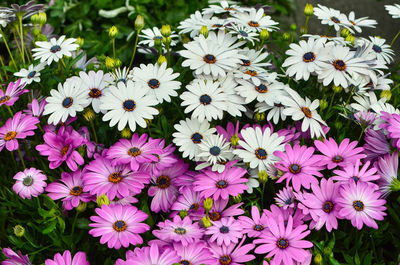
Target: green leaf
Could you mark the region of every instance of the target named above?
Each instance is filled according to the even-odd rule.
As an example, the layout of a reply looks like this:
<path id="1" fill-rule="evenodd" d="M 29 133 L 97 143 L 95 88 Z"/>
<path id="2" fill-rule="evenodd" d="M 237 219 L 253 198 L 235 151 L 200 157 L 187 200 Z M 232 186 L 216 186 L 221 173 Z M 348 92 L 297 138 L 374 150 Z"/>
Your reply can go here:
<path id="1" fill-rule="evenodd" d="M 363 261 L 363 265 L 371 265 L 372 263 L 372 252 L 368 253 L 365 257 Z"/>
<path id="2" fill-rule="evenodd" d="M 59 226 L 61 233 L 64 233 L 65 229 L 65 221 L 59 216 L 57 216 L 57 218 Z"/>
<path id="3" fill-rule="evenodd" d="M 361 265 L 360 256 L 359 258 L 358 252 L 357 250 L 354 258 L 355 264 L 356 265 Z"/>
<path id="4" fill-rule="evenodd" d="M 56 228 L 57 222 L 58 221 L 54 220 L 42 231 L 42 234 L 48 234 L 55 230 Z"/>

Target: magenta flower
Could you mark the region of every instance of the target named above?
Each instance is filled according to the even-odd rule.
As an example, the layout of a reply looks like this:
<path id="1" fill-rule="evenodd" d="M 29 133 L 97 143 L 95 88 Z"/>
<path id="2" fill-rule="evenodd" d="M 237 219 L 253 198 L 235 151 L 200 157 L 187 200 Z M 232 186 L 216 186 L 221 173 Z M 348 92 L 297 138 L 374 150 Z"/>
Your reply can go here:
<path id="1" fill-rule="evenodd" d="M 376 161 L 378 158 L 387 154 L 390 152 L 391 146 L 388 140 L 385 135 L 381 130 L 377 131 L 376 131 L 372 129 L 368 129 L 365 134 L 364 139 L 366 143 L 363 147 L 366 155 L 366 160 Z"/>
<path id="2" fill-rule="evenodd" d="M 285 152 L 279 151 L 275 151 L 274 155 L 282 159 L 276 163 L 274 166 L 285 173 L 276 181 L 279 183 L 286 179 L 286 185 L 289 186 L 289 182 L 291 181 L 295 191 L 299 191 L 302 186 L 309 189 L 311 183 L 318 183 L 318 180 L 314 176 L 322 177 L 323 175 L 318 171 L 321 169 L 318 165 L 319 159 L 318 157 L 314 155 L 314 148 L 308 148 L 305 146 L 296 145 L 292 148 L 288 143 L 285 147 Z"/>
<path id="3" fill-rule="evenodd" d="M 376 120 L 377 116 L 376 114 L 370 111 L 360 111 L 354 114 L 354 118 L 356 119 L 363 129 L 367 128 L 368 127 Z"/>
<path id="4" fill-rule="evenodd" d="M 107 158 L 111 159 L 113 165 L 121 165 L 130 164 L 130 166 L 133 171 L 137 171 L 140 165 L 144 163 L 148 163 L 153 161 L 155 162 L 159 161 L 156 155 L 162 154 L 163 150 L 158 148 L 158 140 L 154 140 L 150 138 L 147 141 L 148 135 L 146 134 L 142 134 L 139 139 L 138 133 L 134 133 L 131 140 L 121 139 L 110 148 L 107 153 Z"/>
<path id="5" fill-rule="evenodd" d="M 351 181 L 355 181 L 356 183 L 359 181 L 367 183 L 376 190 L 379 186 L 371 182 L 377 180 L 381 177 L 377 174 L 377 169 L 374 167 L 369 168 L 370 164 L 370 161 L 367 161 L 360 170 L 360 165 L 361 161 L 357 160 L 354 164 L 349 164 L 344 167 L 343 170 L 334 170 L 333 173 L 337 175 L 332 175 L 331 179 L 337 181 L 341 184 L 347 184 Z"/>
<path id="6" fill-rule="evenodd" d="M 314 245 L 309 241 L 303 240 L 310 232 L 307 228 L 307 225 L 302 225 L 298 226 L 293 229 L 293 218 L 289 217 L 286 226 L 282 216 L 278 216 L 277 218 L 268 218 L 268 226 L 269 230 L 262 234 L 259 239 L 254 240 L 253 243 L 260 244 L 255 250 L 255 253 L 260 254 L 268 253 L 266 257 L 269 258 L 273 257 L 270 264 L 274 265 L 287 264 L 292 264 L 298 261 L 301 265 L 305 261 L 309 254 L 309 251 L 306 251 L 305 248 L 310 248 Z"/>
<path id="7" fill-rule="evenodd" d="M 211 170 L 203 170 L 201 174 L 196 175 L 194 185 L 194 191 L 200 192 L 200 196 L 205 197 L 203 198 L 211 197 L 215 200 L 221 198 L 225 200 L 229 199 L 229 195 L 236 196 L 242 193 L 249 188 L 245 184 L 248 180 L 244 176 L 248 172 L 244 169 L 239 167 L 226 167 L 222 173 L 215 172 Z"/>
<path id="8" fill-rule="evenodd" d="M 244 125 L 241 129 L 240 128 L 239 120 L 238 120 L 235 126 L 232 122 L 228 122 L 226 129 L 225 129 L 221 126 L 216 126 L 217 133 L 221 136 L 222 134 L 226 141 L 232 143 L 235 148 L 234 144 L 236 141 L 236 145 L 239 139 L 244 140 L 239 132 L 239 131 L 243 129 L 245 129 L 249 127 L 249 124 Z M 238 139 L 232 139 L 233 136 L 238 137 Z"/>
<path id="9" fill-rule="evenodd" d="M 378 226 L 375 220 L 383 220 L 387 213 L 384 213 L 386 200 L 381 199 L 382 195 L 381 191 L 375 191 L 374 188 L 365 183 L 360 181 L 359 183 L 351 182 L 341 187 L 340 192 L 341 197 L 338 198 L 338 202 L 342 208 L 339 213 L 345 219 L 351 220 L 352 225 L 360 230 L 364 224 L 373 228 L 378 229 Z"/>
<path id="10" fill-rule="evenodd" d="M 41 99 L 40 104 L 37 99 L 34 98 L 31 103 L 28 103 L 27 108 L 28 106 L 28 110 L 24 110 L 25 113 L 39 118 L 42 116 L 44 109 L 44 108 L 47 103 L 45 99 Z"/>
<path id="11" fill-rule="evenodd" d="M 398 170 L 398 166 L 399 156 L 398 152 L 394 152 L 392 155 L 388 154 L 387 154 L 383 157 L 379 158 L 379 160 L 373 165 L 377 168 L 380 179 L 378 180 L 378 184 L 380 188 L 380 190 L 383 194 L 383 197 L 387 197 L 392 190 L 392 187 L 393 183 L 399 182 L 398 177 L 397 179 Z"/>
<path id="12" fill-rule="evenodd" d="M 82 170 L 78 170 L 71 173 L 63 172 L 61 175 L 61 179 L 55 182 L 51 183 L 47 186 L 46 191 L 51 199 L 56 200 L 62 199 L 63 205 L 64 210 L 70 210 L 77 207 L 81 201 L 83 202 L 87 202 L 91 201 L 92 197 L 90 194 L 84 192 L 84 186 L 82 182 Z"/>
<path id="13" fill-rule="evenodd" d="M 214 262 L 210 264 L 232 265 L 236 265 L 247 264 L 248 261 L 255 259 L 255 256 L 248 253 L 254 248 L 254 244 L 249 244 L 243 245 L 244 241 L 245 241 L 246 237 L 244 236 L 241 241 L 238 245 L 232 244 L 228 246 L 223 245 L 219 246 L 216 244 L 210 244 L 209 250 L 212 252 Z"/>
<path id="14" fill-rule="evenodd" d="M 198 192 L 193 191 L 190 187 L 185 186 L 180 189 L 180 194 L 176 201 L 172 204 L 171 209 L 172 211 L 176 211 L 176 212 L 172 214 L 178 214 L 180 211 L 185 210 L 187 211 L 189 217 L 193 220 L 200 220 L 204 214 L 203 200 L 201 198 Z"/>
<path id="15" fill-rule="evenodd" d="M 150 182 L 150 175 L 143 172 L 133 172 L 128 165 L 117 165 L 113 166 L 110 160 L 99 155 L 95 155 L 95 160 L 91 161 L 85 168 L 85 171 L 82 178 L 84 185 L 84 191 L 90 192 L 90 194 L 99 196 L 102 194 L 106 194 L 109 199 L 112 200 L 116 197 L 120 198 L 141 193 L 142 189 Z"/>
<path id="16" fill-rule="evenodd" d="M 283 208 L 284 209 L 290 208 L 294 208 L 295 206 L 295 196 L 291 187 L 285 187 L 277 193 L 277 197 L 274 198 L 277 205 Z"/>
<path id="17" fill-rule="evenodd" d="M 209 213 L 210 220 L 214 221 L 218 221 L 222 218 L 227 218 L 236 216 L 244 214 L 244 210 L 240 208 L 243 203 L 235 204 L 227 208 L 226 207 L 228 204 L 228 200 L 218 199 L 219 200 L 215 200 L 214 199 L 212 208 Z"/>
<path id="18" fill-rule="evenodd" d="M 179 263 L 180 259 L 176 251 L 170 248 L 167 248 L 163 250 L 159 248 L 158 244 L 152 244 L 148 247 L 144 247 L 140 249 L 135 247 L 134 256 L 127 259 L 125 265 L 170 265 L 175 263 Z"/>
<path id="19" fill-rule="evenodd" d="M 65 161 L 72 172 L 78 169 L 77 163 L 79 165 L 84 165 L 84 160 L 80 154 L 75 149 L 86 143 L 86 140 L 77 132 L 71 127 L 66 127 L 62 126 L 57 133 L 50 131 L 46 132 L 43 137 L 45 142 L 41 145 L 36 145 L 36 150 L 40 152 L 40 155 L 44 156 L 48 156 L 49 164 L 50 169 L 54 169 L 58 167 Z"/>
<path id="20" fill-rule="evenodd" d="M 285 209 L 277 206 L 275 205 L 270 205 L 270 210 L 264 209 L 263 212 L 268 218 L 272 218 L 277 219 L 278 216 L 282 216 L 285 223 L 290 219 L 288 218 L 293 218 L 293 227 L 296 228 L 296 227 L 304 224 L 303 218 L 306 216 L 301 212 L 303 211 L 294 211 L 294 209 L 290 208 Z"/>
<path id="21" fill-rule="evenodd" d="M 316 230 L 320 230 L 325 224 L 327 231 L 331 232 L 332 229 L 337 229 L 338 225 L 337 218 L 341 219 L 340 214 L 339 216 L 340 206 L 338 202 L 340 184 L 333 182 L 332 178 L 328 179 L 321 179 L 320 186 L 316 184 L 311 185 L 313 193 L 303 193 L 301 203 L 307 207 L 304 214 L 310 214 L 313 220 L 310 226 L 315 228 Z M 304 207 L 303 210 L 304 213 Z"/>
<path id="22" fill-rule="evenodd" d="M 159 175 L 153 175 L 151 181 L 154 186 L 151 186 L 148 191 L 148 195 L 151 197 L 154 197 L 151 203 L 151 211 L 158 213 L 161 209 L 164 213 L 165 212 L 169 211 L 171 206 L 175 201 L 178 195 L 178 189 L 175 183 L 176 178 L 185 174 L 189 166 L 182 161 L 183 160 L 179 160 L 174 166 L 160 171 Z"/>
<path id="23" fill-rule="evenodd" d="M 89 265 L 89 263 L 87 260 L 86 255 L 85 253 L 80 251 L 75 254 L 73 259 L 69 250 L 65 250 L 62 256 L 59 252 L 54 256 L 54 260 L 48 259 L 45 261 L 45 265 Z"/>
<path id="24" fill-rule="evenodd" d="M 238 219 L 241 223 L 243 231 L 242 232 L 247 234 L 250 237 L 258 237 L 263 233 L 264 229 L 267 229 L 267 218 L 265 214 L 264 213 L 260 215 L 259 208 L 258 210 L 257 206 L 253 206 L 251 210 L 251 218 L 243 215 L 238 217 Z"/>
<path id="25" fill-rule="evenodd" d="M 100 208 L 96 208 L 95 210 L 98 216 L 91 216 L 90 220 L 94 222 L 89 224 L 90 227 L 95 227 L 88 232 L 94 237 L 98 237 L 101 236 L 100 241 L 101 245 L 107 243 L 108 247 L 118 249 L 122 246 L 126 248 L 131 244 L 134 245 L 143 243 L 143 239 L 138 235 L 145 232 L 150 229 L 149 225 L 142 222 L 148 218 L 147 214 L 139 210 L 133 206 L 124 206 L 116 204 L 118 205 L 104 205 Z"/>
<path id="26" fill-rule="evenodd" d="M 204 265 L 215 265 L 214 259 L 211 257 L 212 253 L 209 250 L 207 246 L 203 241 L 201 241 L 185 246 L 181 244 L 175 244 L 174 243 L 173 248 L 177 253 L 181 260 L 177 263 L 182 264 L 191 264 L 195 265 L 199 264 Z"/>
<path id="27" fill-rule="evenodd" d="M 160 171 L 164 169 L 168 168 L 174 165 L 178 160 L 176 156 L 172 153 L 175 151 L 175 147 L 171 144 L 166 147 L 164 147 L 165 145 L 165 141 L 163 140 L 158 143 L 156 148 L 161 150 L 162 151 L 159 155 L 155 154 L 156 158 L 157 156 L 157 161 L 146 162 L 140 165 L 139 171 L 143 171 L 149 173 L 150 175 L 159 174 Z"/>
<path id="28" fill-rule="evenodd" d="M 29 168 L 17 173 L 13 178 L 17 182 L 13 185 L 13 189 L 21 198 L 26 199 L 26 198 L 31 199 L 31 197 L 36 197 L 41 194 L 42 194 L 47 184 L 46 182 L 47 178 L 42 172 L 43 171 L 33 168 Z"/>
<path id="29" fill-rule="evenodd" d="M 3 253 L 7 258 L 6 260 L 2 261 L 1 265 L 32 265 L 28 257 L 28 255 L 23 255 L 18 249 L 17 253 L 15 252 L 10 248 L 3 248 Z"/>
<path id="30" fill-rule="evenodd" d="M 4 104 L 8 106 L 11 106 L 18 100 L 19 96 L 29 91 L 27 90 L 29 89 L 24 89 L 25 85 L 26 84 L 21 84 L 21 79 L 19 79 L 14 83 L 15 82 L 10 82 L 7 87 L 5 94 L 1 88 L 0 91 L 0 106 Z"/>
<path id="31" fill-rule="evenodd" d="M 153 230 L 153 234 L 158 238 L 167 242 L 180 242 L 184 246 L 188 246 L 188 245 L 200 240 L 202 238 L 204 230 L 200 228 L 197 222 L 193 223 L 190 217 L 186 216 L 183 220 L 178 215 L 173 218 L 173 221 L 167 220 L 165 222 L 161 222 L 157 225 L 160 227 L 160 230 Z"/>
<path id="32" fill-rule="evenodd" d="M 393 139 L 393 144 L 396 148 L 400 149 L 400 115 L 395 113 L 391 114 L 386 112 L 384 112 L 382 110 L 380 118 L 386 123 L 381 124 L 380 127 L 386 130 L 387 130 L 388 134 L 387 133 L 388 138 Z"/>
<path id="33" fill-rule="evenodd" d="M 333 138 L 328 138 L 330 139 L 323 142 L 318 140 L 314 141 L 314 144 L 317 148 L 323 155 L 316 155 L 321 162 L 321 165 L 324 166 L 326 165 L 328 169 L 332 169 L 338 166 L 342 168 L 349 164 L 354 164 L 358 159 L 362 159 L 366 156 L 362 153 L 364 149 L 361 147 L 356 147 L 358 142 L 354 141 L 350 143 L 350 139 L 346 138 L 341 142 L 339 146 L 338 145 Z"/>
<path id="34" fill-rule="evenodd" d="M 19 148 L 18 139 L 24 139 L 28 136 L 34 135 L 33 131 L 37 128 L 36 124 L 39 123 L 39 119 L 31 116 L 22 114 L 22 112 L 17 112 L 13 118 L 9 118 L 4 125 L 0 129 L 0 152 L 5 146 L 9 152 L 10 151 L 16 150 Z"/>
<path id="35" fill-rule="evenodd" d="M 230 244 L 234 244 L 238 243 L 238 239 L 243 237 L 243 233 L 241 225 L 241 222 L 237 221 L 232 217 L 227 218 L 223 218 L 219 221 L 210 221 L 214 225 L 207 228 L 205 232 L 206 235 L 211 235 L 209 241 L 212 242 L 216 241 L 216 243 L 220 246 L 224 244 L 225 246 L 229 246 Z"/>

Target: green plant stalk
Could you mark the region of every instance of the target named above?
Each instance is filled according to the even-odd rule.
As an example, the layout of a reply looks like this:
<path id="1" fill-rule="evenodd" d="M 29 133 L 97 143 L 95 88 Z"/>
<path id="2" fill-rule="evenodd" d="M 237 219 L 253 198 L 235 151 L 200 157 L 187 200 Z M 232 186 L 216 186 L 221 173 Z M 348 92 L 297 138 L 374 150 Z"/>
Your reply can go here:
<path id="1" fill-rule="evenodd" d="M 167 66 L 170 66 L 171 64 L 170 48 L 170 44 L 168 44 L 166 45 L 167 53 Z"/>
<path id="2" fill-rule="evenodd" d="M 7 108 L 12 118 L 14 116 L 13 112 L 10 106 L 7 106 Z"/>
<path id="3" fill-rule="evenodd" d="M 71 232 L 71 236 L 73 236 L 75 231 L 75 229 L 77 218 L 79 214 L 79 212 L 76 212 L 75 216 L 74 216 Z"/>
<path id="4" fill-rule="evenodd" d="M 19 20 L 20 32 L 21 48 L 22 52 L 21 54 L 24 66 L 25 64 L 25 55 L 24 34 L 22 24 L 22 15 L 18 15 Z"/>
<path id="5" fill-rule="evenodd" d="M 20 52 L 20 54 L 22 53 L 20 45 L 17 39 L 17 32 L 19 37 L 20 36 L 18 28 L 18 26 L 16 26 L 15 29 L 12 30 L 13 32 L 15 42 L 19 52 Z"/>
<path id="6" fill-rule="evenodd" d="M 93 131 L 95 142 L 98 143 L 98 140 L 94 124 L 93 120 L 91 120 L 90 123 Z"/>
<path id="7" fill-rule="evenodd" d="M 397 39 L 400 34 L 400 29 L 393 39 L 390 44 L 391 48 L 392 47 L 394 43 Z"/>
<path id="8" fill-rule="evenodd" d="M 333 100 L 335 96 L 336 92 L 334 91 L 333 95 L 332 95 L 328 109 L 328 114 L 331 109 L 333 102 Z"/>
<path id="9" fill-rule="evenodd" d="M 308 31 L 308 24 L 310 16 L 306 16 L 306 20 L 304 28 L 305 29 L 305 33 L 309 32 Z"/>
<path id="10" fill-rule="evenodd" d="M 5 35 L 1 28 L 0 29 L 0 33 L 3 37 L 4 42 L 8 52 L 13 63 L 16 69 L 17 71 L 18 69 L 12 54 L 9 48 Z"/>
<path id="11" fill-rule="evenodd" d="M 36 197 L 37 204 L 39 209 L 41 209 L 41 205 L 40 202 L 39 197 Z"/>
<path id="12" fill-rule="evenodd" d="M 140 30 L 138 30 L 136 34 L 136 37 L 133 51 L 131 59 L 128 70 L 130 70 L 132 66 L 134 58 L 136 53 L 138 41 L 140 32 Z"/>
<path id="13" fill-rule="evenodd" d="M 112 39 L 113 53 L 113 59 L 116 59 L 115 42 L 115 38 Z"/>
<path id="14" fill-rule="evenodd" d="M 21 152 L 19 147 L 17 150 L 20 158 L 23 166 L 24 168 L 25 170 L 26 168 L 25 163 Z"/>

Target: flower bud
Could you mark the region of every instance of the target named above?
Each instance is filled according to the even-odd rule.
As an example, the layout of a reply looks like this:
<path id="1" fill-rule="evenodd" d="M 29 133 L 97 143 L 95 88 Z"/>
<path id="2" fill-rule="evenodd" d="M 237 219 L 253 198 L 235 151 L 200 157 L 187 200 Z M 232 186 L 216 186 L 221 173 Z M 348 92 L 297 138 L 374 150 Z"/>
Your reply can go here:
<path id="1" fill-rule="evenodd" d="M 112 58 L 108 56 L 107 56 L 105 60 L 105 64 L 108 69 L 112 69 L 115 68 L 115 60 Z"/>
<path id="2" fill-rule="evenodd" d="M 232 136 L 230 140 L 231 145 L 235 147 L 238 145 L 238 142 L 240 139 L 237 134 L 236 134 L 232 135 Z"/>
<path id="3" fill-rule="evenodd" d="M 327 100 L 323 99 L 322 98 L 319 102 L 319 106 L 321 110 L 323 110 L 327 108 L 328 107 L 328 103 Z"/>
<path id="4" fill-rule="evenodd" d="M 96 201 L 99 208 L 100 207 L 103 205 L 108 205 L 110 204 L 110 200 L 109 199 L 105 194 L 101 194 L 101 195 L 96 197 Z"/>
<path id="5" fill-rule="evenodd" d="M 350 42 L 352 44 L 354 44 L 354 40 L 355 40 L 354 36 L 351 34 L 349 34 L 345 39 L 345 41 Z"/>
<path id="6" fill-rule="evenodd" d="M 342 92 L 343 88 L 340 86 L 335 86 L 335 84 L 332 88 L 335 93 L 338 93 Z"/>
<path id="7" fill-rule="evenodd" d="M 121 135 L 123 138 L 130 139 L 132 135 L 132 133 L 129 127 L 125 127 L 121 132 Z"/>
<path id="8" fill-rule="evenodd" d="M 255 120 L 259 122 L 265 119 L 265 113 L 262 113 L 259 112 L 255 113 L 255 117 L 254 115 Z"/>
<path id="9" fill-rule="evenodd" d="M 200 30 L 200 34 L 202 34 L 206 39 L 208 36 L 208 30 L 207 26 L 202 26 Z"/>
<path id="10" fill-rule="evenodd" d="M 204 201 L 204 208 L 206 212 L 208 212 L 212 209 L 213 203 L 213 199 L 211 198 L 206 198 Z"/>
<path id="11" fill-rule="evenodd" d="M 160 66 L 164 63 L 168 62 L 167 61 L 166 57 L 162 55 L 160 56 L 159 57 L 157 61 L 157 64 Z"/>
<path id="12" fill-rule="evenodd" d="M 116 26 L 115 25 L 111 27 L 110 27 L 108 32 L 109 36 L 111 39 L 115 39 L 118 35 L 118 30 Z"/>
<path id="13" fill-rule="evenodd" d="M 32 30 L 32 34 L 35 36 L 39 36 L 37 35 L 41 34 L 41 30 L 39 28 L 36 27 Z"/>
<path id="14" fill-rule="evenodd" d="M 170 25 L 166 24 L 168 25 L 163 25 L 161 29 L 161 32 L 162 36 L 167 37 L 169 37 L 171 34 L 171 29 Z"/>
<path id="15" fill-rule="evenodd" d="M 400 180 L 395 177 L 393 177 L 391 182 L 390 189 L 390 190 L 395 192 L 400 191 Z"/>
<path id="16" fill-rule="evenodd" d="M 87 108 L 84 112 L 83 116 L 86 121 L 89 122 L 93 120 L 94 120 L 95 116 L 95 114 L 94 112 L 91 108 Z"/>
<path id="17" fill-rule="evenodd" d="M 179 217 L 180 215 L 181 219 L 184 219 L 187 215 L 188 217 L 188 214 L 187 210 L 182 210 L 179 212 Z"/>
<path id="18" fill-rule="evenodd" d="M 391 98 L 392 94 L 390 90 L 383 90 L 380 95 L 380 99 L 381 98 L 385 97 L 388 102 Z"/>
<path id="19" fill-rule="evenodd" d="M 270 35 L 268 30 L 267 29 L 263 29 L 260 33 L 260 40 L 263 41 L 267 40 L 269 38 L 269 34 Z"/>
<path id="20" fill-rule="evenodd" d="M 302 35 L 307 34 L 307 28 L 305 26 L 301 26 L 303 27 L 300 27 L 300 34 Z"/>
<path id="21" fill-rule="evenodd" d="M 39 24 L 42 25 L 46 24 L 47 20 L 47 14 L 44 12 L 40 12 L 38 13 L 39 17 Z"/>
<path id="22" fill-rule="evenodd" d="M 122 61 L 120 59 L 116 58 L 114 61 L 115 67 L 117 68 L 121 66 L 122 65 Z"/>
<path id="23" fill-rule="evenodd" d="M 39 14 L 38 13 L 31 16 L 31 21 L 34 25 L 38 25 L 40 20 L 39 18 Z"/>
<path id="24" fill-rule="evenodd" d="M 236 203 L 240 203 L 242 201 L 242 197 L 241 194 L 236 195 L 238 196 L 233 196 L 233 201 Z"/>
<path id="25" fill-rule="evenodd" d="M 144 20 L 143 16 L 139 15 L 136 17 L 135 24 L 135 28 L 138 32 L 139 31 L 144 27 Z"/>
<path id="26" fill-rule="evenodd" d="M 289 40 L 290 38 L 290 33 L 286 32 L 285 33 L 284 32 L 282 36 L 283 40 Z"/>
<path id="27" fill-rule="evenodd" d="M 297 25 L 293 23 L 293 24 L 290 25 L 290 30 L 294 32 L 297 30 Z"/>
<path id="28" fill-rule="evenodd" d="M 166 45 L 170 45 L 170 44 L 172 41 L 171 37 L 163 37 L 163 40 L 162 40 L 165 46 Z"/>
<path id="29" fill-rule="evenodd" d="M 312 16 L 313 14 L 313 5 L 309 3 L 308 2 L 305 6 L 304 10 L 304 14 L 307 16 Z"/>
<path id="30" fill-rule="evenodd" d="M 340 32 L 341 37 L 345 38 L 351 34 L 352 33 L 348 30 L 350 29 L 345 28 L 343 30 L 342 28 L 341 34 Z"/>
<path id="31" fill-rule="evenodd" d="M 206 216 L 203 216 L 201 220 L 204 227 L 207 228 L 212 226 L 212 224 L 210 218 Z"/>
<path id="32" fill-rule="evenodd" d="M 13 231 L 14 233 L 17 237 L 21 237 L 23 236 L 25 232 L 25 228 L 24 227 L 20 225 L 17 225 L 13 227 Z"/>
<path id="33" fill-rule="evenodd" d="M 79 45 L 79 48 L 82 48 L 84 44 L 84 39 L 80 37 L 79 36 L 75 42 L 75 43 Z"/>
<path id="34" fill-rule="evenodd" d="M 154 42 L 155 47 L 158 47 L 162 45 L 162 39 L 158 38 L 156 38 L 155 37 Z"/>
<path id="35" fill-rule="evenodd" d="M 82 202 L 82 200 L 76 208 L 76 211 L 82 213 L 80 212 L 84 212 L 85 211 L 87 207 L 87 203 L 86 202 Z"/>
<path id="36" fill-rule="evenodd" d="M 266 183 L 268 180 L 268 175 L 266 171 L 264 170 L 262 170 L 258 172 L 259 179 L 260 183 Z"/>
<path id="37" fill-rule="evenodd" d="M 328 256 L 332 253 L 332 249 L 328 247 L 325 247 L 324 249 L 324 253 L 327 257 Z"/>
<path id="38" fill-rule="evenodd" d="M 35 41 L 46 41 L 47 43 L 48 39 L 47 36 L 43 34 L 39 34 L 36 38 Z"/>
<path id="39" fill-rule="evenodd" d="M 316 256 L 315 254 L 314 260 L 315 264 L 316 264 L 318 265 L 323 263 L 323 259 L 320 253 L 319 252 Z"/>

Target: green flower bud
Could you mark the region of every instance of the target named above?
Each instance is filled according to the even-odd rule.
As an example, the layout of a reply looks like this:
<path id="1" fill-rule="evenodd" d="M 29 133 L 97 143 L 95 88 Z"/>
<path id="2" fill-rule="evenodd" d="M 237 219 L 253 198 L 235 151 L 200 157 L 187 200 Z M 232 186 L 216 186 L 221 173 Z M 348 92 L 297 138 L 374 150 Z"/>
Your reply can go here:
<path id="1" fill-rule="evenodd" d="M 187 210 L 182 210 L 179 212 L 179 216 L 183 219 L 187 216 L 188 216 L 188 214 Z"/>
<path id="2" fill-rule="evenodd" d="M 36 14 L 39 16 L 39 22 L 38 24 L 42 25 L 46 24 L 47 20 L 47 16 L 45 12 L 40 12 Z"/>
<path id="3" fill-rule="evenodd" d="M 203 216 L 201 220 L 203 225 L 203 227 L 207 228 L 212 226 L 212 224 L 210 218 L 206 216 Z"/>
<path id="4" fill-rule="evenodd" d="M 269 34 L 270 35 L 268 30 L 267 29 L 263 29 L 260 33 L 260 40 L 263 41 L 267 40 L 269 38 Z"/>
<path id="5" fill-rule="evenodd" d="M 241 194 L 236 195 L 238 196 L 233 196 L 233 201 L 236 203 L 240 203 L 242 201 L 242 197 Z"/>
<path id="6" fill-rule="evenodd" d="M 162 55 L 160 56 L 159 57 L 157 61 L 157 64 L 160 66 L 164 63 L 168 62 L 167 61 L 166 57 Z"/>
<path id="7" fill-rule="evenodd" d="M 108 32 L 109 36 L 111 39 L 115 39 L 118 35 L 118 30 L 116 26 L 115 25 L 111 27 L 110 27 Z"/>
<path id="8" fill-rule="evenodd" d="M 39 34 L 35 39 L 37 41 L 48 41 L 48 40 L 47 36 L 43 34 Z"/>
<path id="9" fill-rule="evenodd" d="M 328 107 L 328 103 L 327 100 L 323 99 L 322 98 L 319 102 L 319 106 L 321 110 L 323 110 L 327 108 Z"/>
<path id="10" fill-rule="evenodd" d="M 123 138 L 130 139 L 132 135 L 132 133 L 129 127 L 125 127 L 121 132 L 121 135 Z"/>
<path id="11" fill-rule="evenodd" d="M 304 10 L 304 14 L 307 16 L 312 16 L 313 14 L 313 5 L 309 3 L 308 2 L 305 6 Z"/>
<path id="12" fill-rule="evenodd" d="M 390 90 L 383 90 L 380 95 L 380 98 L 386 98 L 386 99 L 388 102 L 391 98 L 392 94 Z"/>
<path id="13" fill-rule="evenodd" d="M 97 196 L 96 200 L 98 207 L 101 207 L 103 205 L 108 205 L 110 204 L 110 200 L 109 199 L 105 194 L 101 194 L 100 196 Z"/>
<path id="14" fill-rule="evenodd" d="M 400 180 L 395 177 L 393 177 L 391 182 L 390 189 L 390 190 L 395 192 L 400 191 Z"/>
<path id="15" fill-rule="evenodd" d="M 332 249 L 328 248 L 330 247 L 325 247 L 324 249 L 324 253 L 327 257 L 328 256 L 332 253 Z"/>
<path id="16" fill-rule="evenodd" d="M 255 113 L 255 117 L 254 115 L 255 120 L 259 122 L 265 119 L 265 113 L 262 113 L 259 112 Z"/>
<path id="17" fill-rule="evenodd" d="M 231 145 L 235 147 L 238 145 L 238 142 L 240 139 L 237 134 L 236 134 L 232 135 L 232 136 L 230 140 Z"/>
<path id="18" fill-rule="evenodd" d="M 80 48 L 82 48 L 84 44 L 84 39 L 80 37 L 79 36 L 75 42 L 75 43 L 79 45 Z"/>
<path id="19" fill-rule="evenodd" d="M 79 212 L 83 212 L 85 211 L 87 207 L 87 203 L 86 202 L 82 202 L 82 200 L 76 208 L 76 211 Z"/>
<path id="20" fill-rule="evenodd" d="M 161 32 L 162 36 L 167 37 L 169 37 L 171 34 L 171 29 L 170 25 L 166 24 L 168 25 L 163 25 L 161 29 Z"/>
<path id="21" fill-rule="evenodd" d="M 315 265 L 316 263 L 318 265 L 323 263 L 323 259 L 321 255 L 321 254 L 318 253 L 314 258 Z"/>
<path id="22" fill-rule="evenodd" d="M 31 16 L 31 21 L 34 25 L 38 25 L 40 20 L 39 15 L 38 13 Z"/>
<path id="23" fill-rule="evenodd" d="M 290 33 L 286 32 L 285 33 L 284 32 L 282 36 L 283 40 L 287 40 L 286 41 L 290 39 Z"/>
<path id="24" fill-rule="evenodd" d="M 155 37 L 154 42 L 155 47 L 160 47 L 162 44 L 162 39 L 158 38 L 156 38 Z"/>
<path id="25" fill-rule="evenodd" d="M 335 93 L 341 93 L 343 89 L 341 86 L 335 86 L 335 84 L 332 88 Z"/>
<path id="26" fill-rule="evenodd" d="M 268 180 L 268 175 L 266 171 L 264 170 L 262 170 L 258 172 L 259 179 L 260 183 L 266 183 Z"/>
<path id="27" fill-rule="evenodd" d="M 290 30 L 293 31 L 293 32 L 297 30 L 297 25 L 293 23 L 293 24 L 290 25 Z"/>
<path id="28" fill-rule="evenodd" d="M 24 227 L 20 225 L 15 225 L 17 226 L 13 227 L 13 231 L 14 233 L 17 237 L 21 237 L 23 236 L 25 232 L 25 228 Z"/>
<path id="29" fill-rule="evenodd" d="M 32 30 L 32 34 L 35 36 L 39 36 L 37 35 L 41 34 L 41 30 L 39 28 L 35 28 Z"/>
<path id="30" fill-rule="evenodd" d="M 108 69 L 112 69 L 116 67 L 115 64 L 115 60 L 112 58 L 108 56 L 107 56 L 105 60 L 105 64 Z"/>
<path id="31" fill-rule="evenodd" d="M 162 41 L 164 45 L 169 45 L 172 41 L 171 37 L 163 37 L 163 40 Z"/>
<path id="32" fill-rule="evenodd" d="M 135 24 L 135 28 L 138 32 L 139 31 L 144 27 L 144 20 L 143 16 L 139 15 L 136 17 Z"/>
<path id="33" fill-rule="evenodd" d="M 115 64 L 116 69 L 117 68 L 121 66 L 122 65 L 122 61 L 119 59 L 117 58 L 114 60 Z"/>
<path id="34" fill-rule="evenodd" d="M 355 40 L 354 36 L 351 34 L 349 34 L 345 39 L 345 41 L 347 41 L 351 43 L 352 44 L 354 44 L 354 40 Z"/>
<path id="35" fill-rule="evenodd" d="M 341 37 L 345 38 L 351 34 L 352 33 L 348 30 L 350 29 L 345 28 L 341 31 L 340 35 L 341 33 Z"/>
<path id="36" fill-rule="evenodd" d="M 206 198 L 204 201 L 204 208 L 206 212 L 208 212 L 212 209 L 213 203 L 213 199 L 211 198 Z"/>
<path id="37" fill-rule="evenodd" d="M 95 115 L 94 111 L 90 108 L 88 108 L 84 111 L 83 115 L 84 119 L 88 122 L 92 121 L 93 119 L 94 121 Z"/>
<path id="38" fill-rule="evenodd" d="M 200 30 L 200 34 L 202 34 L 206 39 L 208 36 L 208 30 L 207 26 L 202 26 Z"/>

